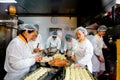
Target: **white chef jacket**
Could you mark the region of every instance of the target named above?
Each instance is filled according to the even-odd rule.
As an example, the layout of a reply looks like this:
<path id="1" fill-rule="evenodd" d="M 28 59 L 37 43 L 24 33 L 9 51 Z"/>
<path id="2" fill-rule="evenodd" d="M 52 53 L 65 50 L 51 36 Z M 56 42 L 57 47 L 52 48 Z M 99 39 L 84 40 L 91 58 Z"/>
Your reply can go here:
<path id="1" fill-rule="evenodd" d="M 97 35 L 95 35 L 92 40 L 92 42 L 94 49 L 94 54 L 92 60 L 93 68 L 93 72 L 105 71 L 105 63 L 99 61 L 96 55 L 99 55 L 104 58 L 102 50 L 102 48 L 107 48 L 107 47 L 104 42 L 103 39 L 104 38 Z"/>
<path id="2" fill-rule="evenodd" d="M 38 42 L 39 44 L 38 48 L 40 49 L 44 49 L 44 48 L 41 35 L 39 33 L 37 37 L 34 41 L 31 41 L 27 44 L 29 45 L 32 52 L 35 53 L 33 51 L 36 47 L 37 49 Z"/>
<path id="3" fill-rule="evenodd" d="M 51 37 L 53 36 L 50 36 L 47 41 L 46 46 L 46 48 L 55 48 L 60 49 L 61 45 L 61 39 L 57 36 L 55 40 Z"/>
<path id="4" fill-rule="evenodd" d="M 6 50 L 6 57 L 5 61 L 4 68 L 7 73 L 5 77 L 4 76 L 4 80 L 22 80 L 20 79 L 26 75 L 24 74 L 27 74 L 29 72 L 30 66 L 34 65 L 35 61 L 34 55 L 32 53 L 27 43 L 26 44 L 20 36 L 18 36 L 12 40 L 9 44 Z"/>
<path id="5" fill-rule="evenodd" d="M 76 61 L 76 63 L 78 63 L 83 67 L 87 66 L 88 70 L 92 73 L 92 61 L 91 61 L 93 54 L 93 47 L 90 41 L 86 38 L 84 41 L 80 42 L 78 42 L 78 47 L 75 53 Z"/>
<path id="6" fill-rule="evenodd" d="M 76 51 L 77 45 L 77 39 L 76 41 L 73 37 L 72 40 L 72 42 L 65 41 L 64 46 L 64 51 L 67 51 L 69 55 L 69 52 L 71 52 L 73 56 L 74 54 L 75 49 Z"/>

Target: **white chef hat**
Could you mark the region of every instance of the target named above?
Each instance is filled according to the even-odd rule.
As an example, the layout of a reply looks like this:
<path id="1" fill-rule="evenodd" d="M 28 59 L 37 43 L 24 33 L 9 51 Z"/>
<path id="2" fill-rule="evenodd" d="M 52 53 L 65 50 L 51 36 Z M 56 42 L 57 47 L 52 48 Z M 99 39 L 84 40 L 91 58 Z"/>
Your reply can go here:
<path id="1" fill-rule="evenodd" d="M 34 24 L 34 25 L 39 31 L 39 25 L 38 24 Z"/>
<path id="2" fill-rule="evenodd" d="M 79 30 L 82 32 L 86 35 L 88 34 L 87 29 L 81 26 L 75 29 L 75 33 Z"/>
<path id="3" fill-rule="evenodd" d="M 97 30 L 98 31 L 106 31 L 107 29 L 108 28 L 104 25 L 100 25 Z"/>
<path id="4" fill-rule="evenodd" d="M 52 34 L 52 35 L 57 36 L 57 31 L 53 31 Z"/>
<path id="5" fill-rule="evenodd" d="M 65 38 L 67 41 L 71 39 L 73 37 L 69 34 L 67 34 L 66 33 Z"/>
<path id="6" fill-rule="evenodd" d="M 18 28 L 18 30 L 35 30 L 36 28 L 34 25 L 30 24 L 20 24 Z"/>

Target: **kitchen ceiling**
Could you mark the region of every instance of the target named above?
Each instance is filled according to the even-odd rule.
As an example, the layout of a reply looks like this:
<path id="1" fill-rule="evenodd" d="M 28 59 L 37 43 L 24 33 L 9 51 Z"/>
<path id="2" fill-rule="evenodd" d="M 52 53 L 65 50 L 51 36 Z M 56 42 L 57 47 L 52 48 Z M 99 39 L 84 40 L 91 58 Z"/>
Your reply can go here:
<path id="1" fill-rule="evenodd" d="M 11 5 L 15 5 L 17 9 L 17 15 L 20 16 L 37 16 L 35 15 L 40 16 L 94 16 L 102 12 L 108 11 L 108 9 L 109 9 L 115 4 L 115 0 L 16 0 L 17 2 L 16 4 L 0 3 L 0 15 L 3 15 L 8 14 L 7 11 L 8 6 Z"/>
<path id="2" fill-rule="evenodd" d="M 18 8 L 20 13 L 43 13 L 41 14 L 46 13 L 66 13 L 75 12 L 75 11 L 77 0 L 19 0 L 17 1 L 18 3 Z"/>

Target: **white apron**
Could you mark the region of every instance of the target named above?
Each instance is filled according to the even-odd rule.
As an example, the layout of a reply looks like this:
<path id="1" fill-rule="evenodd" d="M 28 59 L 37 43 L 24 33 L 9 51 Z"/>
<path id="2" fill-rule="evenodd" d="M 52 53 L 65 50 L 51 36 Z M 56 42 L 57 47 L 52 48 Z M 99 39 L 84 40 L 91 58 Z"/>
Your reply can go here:
<path id="1" fill-rule="evenodd" d="M 81 67 L 86 67 L 86 65 L 88 69 L 92 74 L 92 61 L 91 61 L 93 54 L 93 47 L 91 43 L 88 39 L 86 39 L 80 43 L 79 41 L 78 44 L 78 48 L 75 53 L 76 61 L 76 63 L 79 63 Z"/>
<path id="2" fill-rule="evenodd" d="M 99 55 L 104 58 L 102 50 L 102 48 L 106 48 L 107 47 L 104 42 L 102 37 L 100 37 L 97 35 L 95 35 L 92 40 L 92 42 L 94 49 L 94 54 L 92 58 L 93 70 L 93 72 L 96 72 L 105 71 L 105 61 L 104 63 L 99 61 L 96 55 Z"/>

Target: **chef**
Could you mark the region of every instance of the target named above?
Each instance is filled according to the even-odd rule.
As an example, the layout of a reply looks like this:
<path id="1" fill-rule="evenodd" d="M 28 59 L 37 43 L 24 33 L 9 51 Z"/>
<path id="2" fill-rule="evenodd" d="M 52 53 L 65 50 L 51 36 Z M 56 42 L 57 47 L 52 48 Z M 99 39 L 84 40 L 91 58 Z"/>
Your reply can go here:
<path id="1" fill-rule="evenodd" d="M 102 48 L 105 48 L 109 50 L 103 40 L 103 36 L 105 35 L 107 28 L 105 25 L 100 25 L 98 29 L 97 28 L 97 32 L 95 36 L 93 37 L 92 42 L 94 49 L 94 54 L 92 59 L 93 67 L 93 74 L 97 77 L 102 74 L 105 70 L 105 62 L 102 50 Z"/>
<path id="2" fill-rule="evenodd" d="M 57 35 L 57 31 L 53 31 L 52 35 L 47 39 L 46 47 L 47 49 L 47 53 L 51 55 L 53 55 L 57 53 L 59 53 L 59 52 L 61 45 L 61 40 Z"/>
<path id="3" fill-rule="evenodd" d="M 77 47 L 77 43 L 76 39 L 73 38 L 70 34 L 66 34 L 65 37 L 64 50 L 64 55 L 67 55 L 67 57 L 72 57 L 70 56 L 74 55 L 74 52 Z"/>
<path id="4" fill-rule="evenodd" d="M 75 52 L 75 57 L 72 57 L 73 61 L 74 59 L 76 64 L 75 63 L 75 67 L 84 67 L 82 68 L 87 67 L 90 72 L 92 73 L 92 64 L 91 60 L 93 55 L 93 47 L 90 41 L 86 38 L 87 32 L 87 31 L 84 27 L 80 26 L 81 27 L 78 27 L 75 31 L 77 39 L 78 45 L 78 47 Z"/>
<path id="5" fill-rule="evenodd" d="M 5 71 L 7 72 L 4 78 L 4 80 L 21 80 L 21 78 L 23 78 L 29 71 L 31 66 L 35 64 L 35 62 L 37 62 L 41 60 L 43 58 L 39 55 L 33 55 L 28 45 L 28 42 L 34 40 L 37 36 L 38 34 L 36 29 L 35 26 L 28 24 L 22 24 L 19 26 L 19 30 L 20 34 L 10 42 L 6 50 L 6 57 L 4 67 Z"/>
<path id="6" fill-rule="evenodd" d="M 34 53 L 32 54 L 39 54 L 44 55 L 42 53 L 44 52 L 44 48 L 41 35 L 39 32 L 39 25 L 38 24 L 34 24 L 34 25 L 38 31 L 38 34 L 36 39 L 32 41 L 31 41 L 28 43 L 30 47 L 32 52 Z"/>

